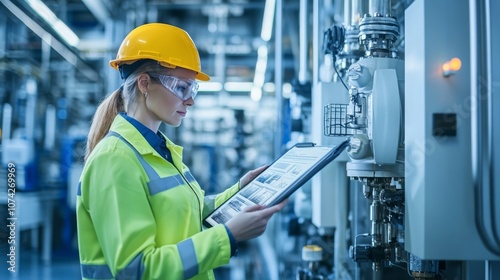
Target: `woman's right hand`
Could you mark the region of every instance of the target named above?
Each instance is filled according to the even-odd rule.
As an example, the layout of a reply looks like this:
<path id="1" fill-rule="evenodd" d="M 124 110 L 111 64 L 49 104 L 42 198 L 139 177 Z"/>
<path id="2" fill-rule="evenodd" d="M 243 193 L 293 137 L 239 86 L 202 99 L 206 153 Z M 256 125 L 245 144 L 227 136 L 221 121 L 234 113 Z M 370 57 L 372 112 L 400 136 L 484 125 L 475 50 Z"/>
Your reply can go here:
<path id="1" fill-rule="evenodd" d="M 267 224 L 269 220 L 275 213 L 280 211 L 288 202 L 288 198 L 282 202 L 278 204 L 268 208 L 266 206 L 256 205 L 248 207 L 236 215 L 227 222 L 226 225 L 229 229 L 233 235 L 237 242 L 248 240 L 260 236 L 265 231 Z"/>

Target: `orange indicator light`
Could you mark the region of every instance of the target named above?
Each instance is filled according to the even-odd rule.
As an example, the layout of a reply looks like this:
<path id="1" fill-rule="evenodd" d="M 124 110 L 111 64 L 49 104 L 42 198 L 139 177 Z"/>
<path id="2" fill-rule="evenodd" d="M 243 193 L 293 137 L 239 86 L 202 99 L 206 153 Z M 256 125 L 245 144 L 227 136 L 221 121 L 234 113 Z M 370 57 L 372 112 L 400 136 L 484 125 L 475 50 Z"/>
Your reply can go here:
<path id="1" fill-rule="evenodd" d="M 461 69 L 461 60 L 458 58 L 454 58 L 449 61 L 445 62 L 442 66 L 443 74 L 446 78 L 447 77 L 455 73 L 459 70 Z"/>

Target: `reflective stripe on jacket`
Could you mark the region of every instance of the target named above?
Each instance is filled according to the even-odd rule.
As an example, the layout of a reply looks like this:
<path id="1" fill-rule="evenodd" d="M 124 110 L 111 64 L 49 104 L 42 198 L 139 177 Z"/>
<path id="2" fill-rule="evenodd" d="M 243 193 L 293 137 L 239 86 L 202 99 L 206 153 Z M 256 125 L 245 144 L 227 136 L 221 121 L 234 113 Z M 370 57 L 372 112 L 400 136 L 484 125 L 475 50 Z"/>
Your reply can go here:
<path id="1" fill-rule="evenodd" d="M 118 114 L 109 130 L 112 137 L 107 137 L 101 140 L 87 160 L 81 176 L 77 199 L 77 223 L 79 251 L 83 279 L 214 279 L 212 269 L 228 263 L 230 258 L 230 241 L 225 227 L 220 225 L 202 231 L 202 218 L 238 190 L 237 184 L 215 197 L 205 197 L 204 193 L 188 169 L 182 162 L 182 147 L 175 145 L 167 137 L 167 147 L 171 150 L 173 164 L 161 157 L 132 125 Z"/>

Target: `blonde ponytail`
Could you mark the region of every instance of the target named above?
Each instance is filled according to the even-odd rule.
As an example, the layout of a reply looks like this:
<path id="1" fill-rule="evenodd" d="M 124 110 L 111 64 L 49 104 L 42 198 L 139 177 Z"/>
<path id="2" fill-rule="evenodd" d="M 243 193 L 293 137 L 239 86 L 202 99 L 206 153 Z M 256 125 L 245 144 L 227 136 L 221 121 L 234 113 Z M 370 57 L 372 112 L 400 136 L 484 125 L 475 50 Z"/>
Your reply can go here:
<path id="1" fill-rule="evenodd" d="M 85 159 L 86 160 L 97 144 L 108 133 L 112 123 L 117 114 L 120 112 L 126 111 L 125 110 L 124 100 L 122 94 L 122 88 L 119 88 L 106 98 L 102 102 L 98 107 L 94 115 L 90 128 L 88 135 L 86 148 Z"/>
<path id="2" fill-rule="evenodd" d="M 104 100 L 102 102 L 98 107 L 94 115 L 87 140 L 85 159 L 86 160 L 97 144 L 108 133 L 112 123 L 117 114 L 121 112 L 129 112 L 130 109 L 137 104 L 137 96 L 141 94 L 137 85 L 138 76 L 142 73 L 164 73 L 170 70 L 161 66 L 157 61 L 151 60 L 142 61 L 142 62 L 138 68 L 126 78 L 123 85 Z"/>

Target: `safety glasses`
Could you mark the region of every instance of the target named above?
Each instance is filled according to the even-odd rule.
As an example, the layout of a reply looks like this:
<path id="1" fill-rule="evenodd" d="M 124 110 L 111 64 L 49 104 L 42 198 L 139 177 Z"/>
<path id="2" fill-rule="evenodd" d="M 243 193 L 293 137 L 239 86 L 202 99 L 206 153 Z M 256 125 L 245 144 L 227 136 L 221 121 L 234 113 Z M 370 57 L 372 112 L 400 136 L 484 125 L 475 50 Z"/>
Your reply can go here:
<path id="1" fill-rule="evenodd" d="M 161 75 L 157 75 L 160 82 L 165 88 L 171 92 L 176 96 L 182 100 L 185 101 L 191 98 L 195 98 L 198 92 L 199 84 L 193 79 L 183 79 L 173 76 Z"/>

